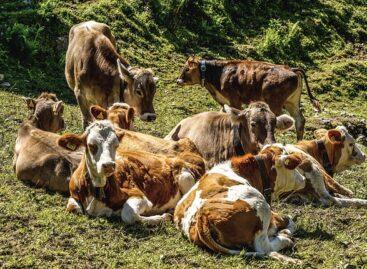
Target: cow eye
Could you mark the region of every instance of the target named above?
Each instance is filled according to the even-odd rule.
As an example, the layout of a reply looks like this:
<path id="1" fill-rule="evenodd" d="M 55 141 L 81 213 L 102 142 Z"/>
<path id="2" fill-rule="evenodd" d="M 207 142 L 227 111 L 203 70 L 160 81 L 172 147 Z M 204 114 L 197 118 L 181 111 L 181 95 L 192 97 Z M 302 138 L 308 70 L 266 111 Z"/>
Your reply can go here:
<path id="1" fill-rule="evenodd" d="M 354 147 L 354 143 L 350 143 L 350 147 Z"/>
<path id="2" fill-rule="evenodd" d="M 256 126 L 256 122 L 251 122 L 251 126 L 254 127 Z"/>
<path id="3" fill-rule="evenodd" d="M 143 97 L 143 93 L 141 89 L 139 88 L 137 89 L 136 90 L 136 94 L 141 97 Z"/>
<path id="4" fill-rule="evenodd" d="M 98 150 L 98 146 L 94 144 L 88 144 L 88 147 L 91 153 L 94 155 L 96 154 Z"/>

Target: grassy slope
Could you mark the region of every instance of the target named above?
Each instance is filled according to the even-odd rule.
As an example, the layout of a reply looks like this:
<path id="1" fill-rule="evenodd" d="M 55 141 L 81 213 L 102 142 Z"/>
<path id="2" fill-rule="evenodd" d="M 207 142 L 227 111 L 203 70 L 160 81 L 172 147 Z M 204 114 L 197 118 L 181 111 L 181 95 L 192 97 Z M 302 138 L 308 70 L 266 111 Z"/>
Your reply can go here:
<path id="1" fill-rule="evenodd" d="M 175 229 L 173 224 L 151 229 L 143 226 L 126 227 L 117 219 L 96 219 L 65 214 L 64 210 L 67 198 L 29 187 L 16 180 L 12 171 L 11 163 L 17 128 L 26 115 L 25 107 L 20 98 L 21 95 L 36 95 L 45 88 L 55 92 L 67 102 L 65 115 L 70 131 L 81 131 L 79 112 L 63 79 L 63 52 L 57 52 L 55 42 L 56 38 L 67 35 L 67 30 L 73 23 L 91 18 L 108 23 L 117 37 L 120 50 L 132 63 L 152 67 L 160 78 L 155 104 L 158 115 L 156 123 L 144 123 L 137 121 L 138 130 L 162 137 L 181 119 L 194 113 L 219 108 L 205 90 L 198 87 L 179 88 L 173 83 L 185 58 L 184 53 L 199 53 L 208 57 L 243 58 L 248 57 L 286 63 L 307 68 L 312 88 L 317 90 L 325 110 L 321 115 L 314 115 L 306 96 L 303 100 L 307 122 L 305 127 L 315 127 L 313 121 L 317 117 L 336 116 L 343 111 L 365 118 L 366 105 L 366 51 L 360 44 L 366 41 L 364 14 L 366 10 L 359 1 L 340 3 L 332 0 L 319 2 L 300 1 L 296 4 L 286 5 L 281 1 L 258 1 L 248 6 L 234 5 L 232 1 L 176 1 L 182 3 L 173 9 L 167 1 L 150 1 L 146 8 L 138 1 L 84 1 L 78 4 L 66 4 L 61 1 L 41 1 L 41 6 L 25 15 L 10 8 L 1 13 L 10 23 L 15 20 L 29 26 L 29 15 L 35 20 L 34 27 L 45 26 L 37 38 L 32 39 L 46 45 L 40 49 L 28 60 L 18 54 L 8 54 L 6 41 L 0 43 L 0 69 L 15 87 L 0 91 L 0 155 L 0 264 L 6 267 L 41 266 L 105 267 L 109 266 L 134 268 L 151 266 L 210 267 L 214 268 L 255 266 L 264 268 L 273 267 L 289 267 L 277 262 L 266 260 L 245 260 L 241 257 L 231 257 L 212 254 L 189 244 Z M 296 237 L 296 247 L 285 254 L 302 259 L 305 267 L 335 268 L 342 267 L 347 263 L 362 266 L 367 263 L 367 211 L 362 210 L 330 208 L 326 209 L 309 205 L 297 206 L 280 203 L 274 206 L 280 212 L 294 216 L 299 227 Z M 367 163 L 338 175 L 337 179 L 353 190 L 359 198 L 367 198 Z M 294 142 L 295 134 L 279 136 L 279 141 Z"/>

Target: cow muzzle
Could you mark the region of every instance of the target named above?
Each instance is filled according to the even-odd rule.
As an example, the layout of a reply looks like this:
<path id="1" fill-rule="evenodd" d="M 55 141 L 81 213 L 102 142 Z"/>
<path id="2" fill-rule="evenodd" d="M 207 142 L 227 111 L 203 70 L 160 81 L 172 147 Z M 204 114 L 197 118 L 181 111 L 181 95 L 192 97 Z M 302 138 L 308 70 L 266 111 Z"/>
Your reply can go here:
<path id="1" fill-rule="evenodd" d="M 115 166 L 116 168 L 115 162 L 106 162 L 108 163 L 104 163 L 102 164 L 103 174 L 107 177 L 112 176 L 115 170 Z"/>
<path id="2" fill-rule="evenodd" d="M 140 118 L 141 120 L 150 122 L 151 121 L 155 121 L 156 119 L 156 114 L 154 113 L 145 113 L 141 115 Z"/>

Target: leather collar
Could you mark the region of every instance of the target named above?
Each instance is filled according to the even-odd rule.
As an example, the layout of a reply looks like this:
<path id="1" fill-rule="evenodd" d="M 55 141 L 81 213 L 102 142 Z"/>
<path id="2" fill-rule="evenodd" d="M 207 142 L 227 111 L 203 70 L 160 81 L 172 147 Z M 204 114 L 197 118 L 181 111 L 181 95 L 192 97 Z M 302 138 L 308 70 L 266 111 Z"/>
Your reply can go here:
<path id="1" fill-rule="evenodd" d="M 318 140 L 317 142 L 316 140 L 317 147 L 319 152 L 320 152 L 322 160 L 322 165 L 328 174 L 332 177 L 334 173 L 333 171 L 333 167 L 332 163 L 331 163 L 328 155 L 327 152 L 324 142 L 322 140 Z"/>
<path id="2" fill-rule="evenodd" d="M 199 63 L 199 67 L 200 75 L 201 86 L 203 86 L 204 88 L 206 73 L 206 62 L 205 60 L 201 60 Z"/>
<path id="3" fill-rule="evenodd" d="M 233 144 L 236 157 L 237 156 L 241 156 L 245 154 L 241 140 L 241 134 L 242 124 L 237 124 L 233 125 Z"/>
<path id="4" fill-rule="evenodd" d="M 271 192 L 270 181 L 265 165 L 264 160 L 258 155 L 254 157 L 256 161 L 258 166 L 261 178 L 263 187 L 263 194 L 268 204 L 271 205 Z"/>

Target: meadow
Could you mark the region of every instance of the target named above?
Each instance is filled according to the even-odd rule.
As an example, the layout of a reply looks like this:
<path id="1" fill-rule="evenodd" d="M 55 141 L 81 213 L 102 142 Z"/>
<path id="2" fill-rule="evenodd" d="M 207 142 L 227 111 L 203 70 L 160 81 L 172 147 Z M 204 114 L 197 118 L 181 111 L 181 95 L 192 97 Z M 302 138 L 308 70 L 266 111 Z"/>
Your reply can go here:
<path id="1" fill-rule="evenodd" d="M 311 204 L 290 204 L 276 201 L 273 205 L 276 211 L 293 216 L 298 226 L 293 249 L 286 250 L 284 254 L 302 260 L 302 265 L 291 265 L 272 260 L 218 255 L 190 244 L 176 229 L 172 223 L 153 228 L 140 225 L 127 226 L 117 218 L 95 218 L 65 213 L 67 197 L 41 189 L 26 185 L 16 179 L 12 166 L 13 151 L 19 125 L 29 115 L 21 96 L 35 97 L 42 91 L 55 92 L 65 103 L 65 117 L 69 132 L 82 132 L 80 113 L 71 90 L 67 88 L 63 72 L 68 30 L 74 23 L 91 19 L 109 24 L 116 38 L 120 52 L 133 65 L 150 66 L 160 78 L 154 103 L 158 120 L 150 123 L 135 121 L 137 130 L 163 138 L 182 118 L 204 111 L 220 109 L 205 89 L 198 86 L 181 88 L 176 85 L 176 79 L 188 55 L 194 54 L 206 58 L 257 59 L 306 69 L 311 88 L 323 107 L 323 112 L 315 113 L 305 93 L 301 99 L 306 119 L 306 138 L 313 138 L 312 131 L 320 127 L 320 119 L 332 119 L 338 116 L 366 118 L 367 106 L 367 8 L 365 0 L 275 1 L 258 0 L 247 3 L 231 0 L 149 0 L 145 1 L 115 0 L 83 1 L 42 0 L 37 1 L 3 1 L 0 6 L 0 72 L 11 87 L 0 87 L 0 266 L 6 268 L 36 267 L 79 268 L 264 268 L 367 268 L 367 209 L 326 208 Z M 337 180 L 352 190 L 356 197 L 367 199 L 367 162 L 335 176 Z M 296 139 L 294 131 L 276 136 L 279 142 L 294 143 Z M 361 146 L 366 154 L 367 148 Z"/>

